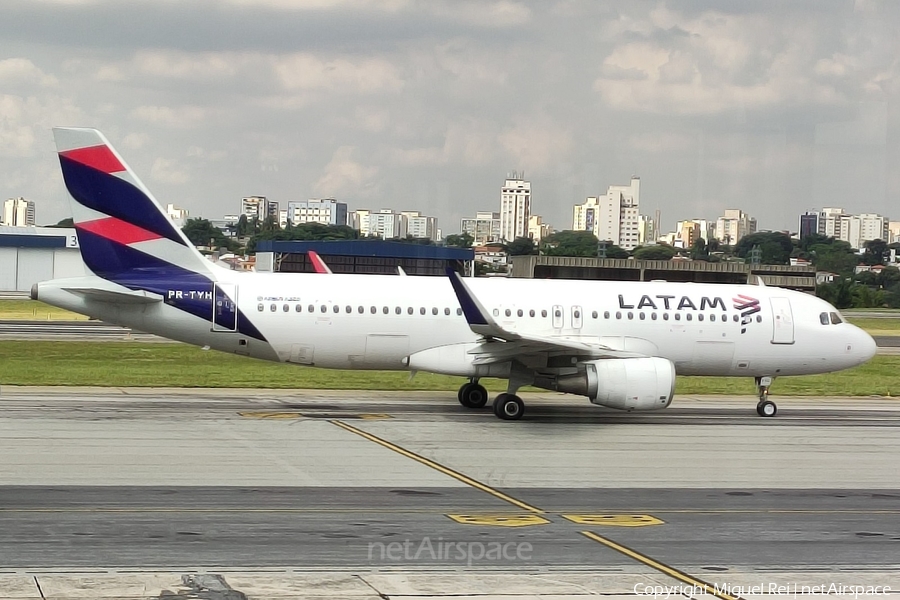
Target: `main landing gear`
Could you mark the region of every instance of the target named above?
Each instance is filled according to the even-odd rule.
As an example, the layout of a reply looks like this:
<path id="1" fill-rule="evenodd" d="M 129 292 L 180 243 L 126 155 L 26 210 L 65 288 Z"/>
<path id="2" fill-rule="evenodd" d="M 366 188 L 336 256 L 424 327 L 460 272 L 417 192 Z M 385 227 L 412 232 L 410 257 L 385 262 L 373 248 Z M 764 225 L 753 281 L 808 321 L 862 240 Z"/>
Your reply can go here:
<path id="1" fill-rule="evenodd" d="M 478 379 L 472 378 L 469 382 L 460 387 L 458 394 L 458 400 L 464 407 L 473 409 L 477 408 L 481 408 L 486 405 L 488 398 L 488 394 L 485 388 L 478 383 Z"/>
<path id="2" fill-rule="evenodd" d="M 493 413 L 499 418 L 505 420 L 518 420 L 524 415 L 525 409 L 525 404 L 517 395 L 509 393 L 502 393 L 496 397 L 493 403 Z"/>
<path id="3" fill-rule="evenodd" d="M 759 416 L 764 417 L 774 417 L 777 412 L 777 407 L 775 403 L 768 399 L 769 393 L 769 388 L 773 381 L 773 377 L 756 377 L 756 384 L 759 397 L 759 401 L 756 409 Z"/>

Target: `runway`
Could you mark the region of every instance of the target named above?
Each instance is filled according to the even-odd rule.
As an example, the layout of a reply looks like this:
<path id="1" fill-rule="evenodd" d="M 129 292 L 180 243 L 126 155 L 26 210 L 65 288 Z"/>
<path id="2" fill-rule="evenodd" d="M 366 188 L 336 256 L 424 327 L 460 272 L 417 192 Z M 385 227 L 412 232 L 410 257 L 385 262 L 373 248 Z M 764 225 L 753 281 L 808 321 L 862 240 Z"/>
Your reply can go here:
<path id="1" fill-rule="evenodd" d="M 313 578 L 382 585 L 372 597 L 422 595 L 442 580 L 448 591 L 490 589 L 497 593 L 631 593 L 635 581 L 677 583 L 666 567 L 702 581 L 815 580 L 828 573 L 843 580 L 900 582 L 900 487 L 895 459 L 900 453 L 900 403 L 893 399 L 779 399 L 778 418 L 757 418 L 754 398 L 677 397 L 670 409 L 655 413 L 616 413 L 556 394 L 527 395 L 529 412 L 521 422 L 500 422 L 488 410 L 468 411 L 447 393 L 0 388 L 0 575 L 0 596 L 30 578 L 62 586 L 117 578 L 170 578 L 199 573 L 220 573 L 232 588 L 248 595 L 262 583 L 228 573 L 273 572 L 281 585 L 255 597 L 278 597 L 288 583 Z"/>

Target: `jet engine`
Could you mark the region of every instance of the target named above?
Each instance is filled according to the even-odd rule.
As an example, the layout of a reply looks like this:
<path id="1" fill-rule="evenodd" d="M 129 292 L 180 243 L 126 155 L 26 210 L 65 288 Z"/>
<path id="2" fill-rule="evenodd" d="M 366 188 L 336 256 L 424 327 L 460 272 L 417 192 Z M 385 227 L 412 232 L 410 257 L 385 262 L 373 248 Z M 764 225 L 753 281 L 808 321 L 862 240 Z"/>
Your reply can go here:
<path id="1" fill-rule="evenodd" d="M 621 410 L 651 410 L 664 408 L 669 405 L 674 394 L 675 380 L 675 369 L 673 363 L 667 359 L 656 357 L 641 358 L 607 359 L 587 361 L 579 364 L 585 369 L 575 374 L 559 376 L 551 380 L 536 380 L 534 385 L 563 392 L 587 396 L 592 403 Z"/>

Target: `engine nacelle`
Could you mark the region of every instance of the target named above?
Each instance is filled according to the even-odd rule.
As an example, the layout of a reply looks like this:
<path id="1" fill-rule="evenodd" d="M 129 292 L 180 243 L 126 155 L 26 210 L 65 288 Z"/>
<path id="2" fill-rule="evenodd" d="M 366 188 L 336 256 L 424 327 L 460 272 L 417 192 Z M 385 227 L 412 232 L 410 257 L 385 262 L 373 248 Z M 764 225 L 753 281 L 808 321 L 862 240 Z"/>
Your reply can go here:
<path id="1" fill-rule="evenodd" d="M 647 358 L 606 359 L 583 362 L 584 372 L 559 377 L 551 381 L 536 381 L 535 385 L 563 392 L 587 396 L 592 403 L 622 410 L 652 410 L 664 408 L 669 405 L 674 394 L 675 380 L 675 369 L 672 362 L 664 358 L 651 357 Z"/>

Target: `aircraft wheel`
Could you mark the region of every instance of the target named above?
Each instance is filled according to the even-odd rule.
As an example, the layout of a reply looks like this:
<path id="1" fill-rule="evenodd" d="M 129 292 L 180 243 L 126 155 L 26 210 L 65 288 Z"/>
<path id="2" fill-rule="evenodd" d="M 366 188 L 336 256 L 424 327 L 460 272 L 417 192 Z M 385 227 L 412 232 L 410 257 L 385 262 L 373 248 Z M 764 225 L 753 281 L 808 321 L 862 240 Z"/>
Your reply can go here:
<path id="1" fill-rule="evenodd" d="M 459 401 L 464 407 L 473 409 L 477 408 L 481 408 L 486 405 L 488 398 L 488 394 L 485 388 L 479 384 L 475 383 L 466 383 L 460 389 L 458 395 Z"/>
<path id="2" fill-rule="evenodd" d="M 521 418 L 525 411 L 525 406 L 523 401 L 517 396 L 513 394 L 505 394 L 498 395 L 493 404 L 494 415 L 503 420 L 517 420 Z"/>
<path id="3" fill-rule="evenodd" d="M 772 417 L 776 415 L 777 409 L 775 403 L 769 400 L 763 400 L 758 403 L 757 408 L 757 413 L 762 417 Z"/>

